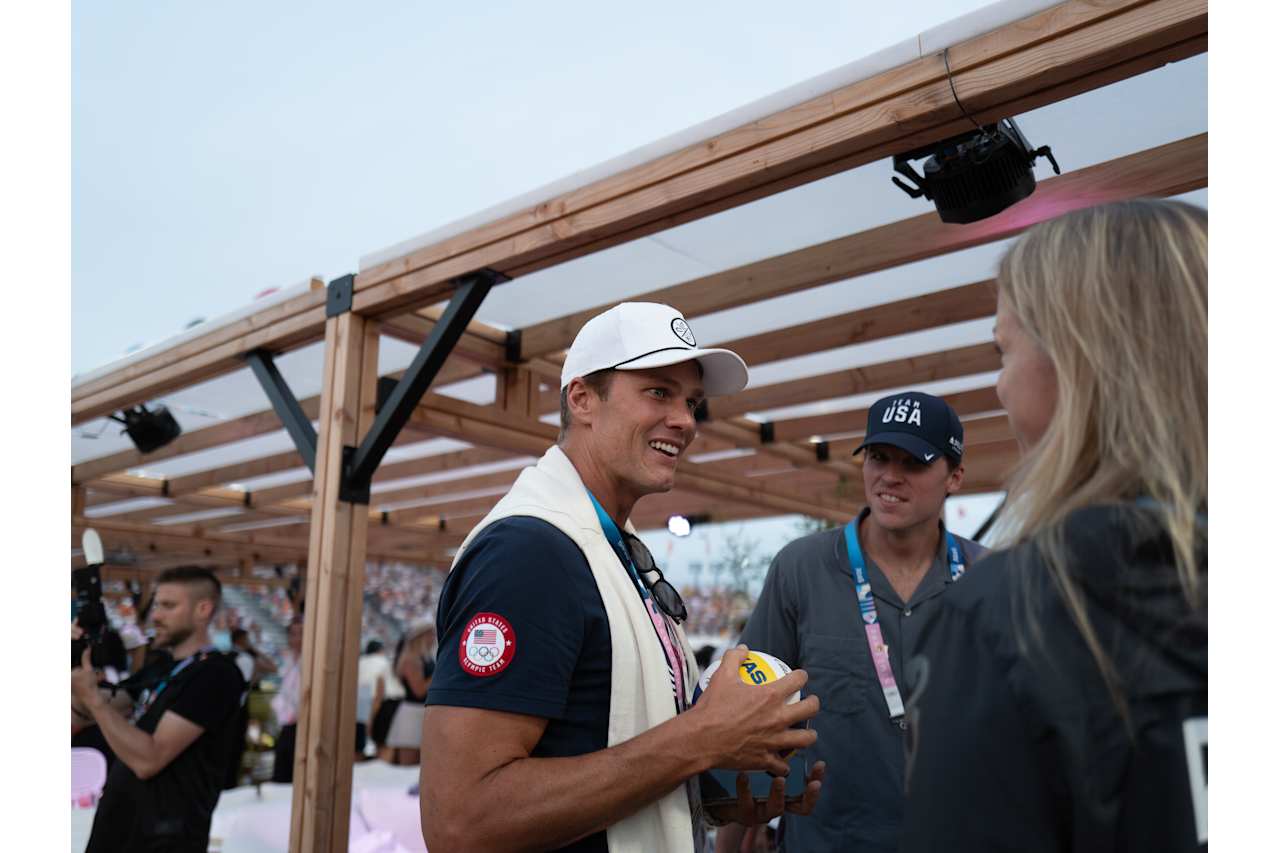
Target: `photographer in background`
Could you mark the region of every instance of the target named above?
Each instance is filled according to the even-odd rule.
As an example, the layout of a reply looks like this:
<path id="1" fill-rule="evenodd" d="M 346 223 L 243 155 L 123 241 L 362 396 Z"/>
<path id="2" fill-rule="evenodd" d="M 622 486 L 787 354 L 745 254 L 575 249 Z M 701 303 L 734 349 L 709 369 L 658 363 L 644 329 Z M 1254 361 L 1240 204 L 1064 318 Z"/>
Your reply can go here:
<path id="1" fill-rule="evenodd" d="M 132 850 L 202 853 L 207 849 L 211 816 L 220 794 L 245 683 L 233 660 L 213 649 L 208 628 L 220 602 L 221 585 L 211 572 L 197 567 L 178 567 L 159 574 L 151 614 L 155 632 L 154 647 L 169 651 L 173 661 L 146 681 L 135 679 L 135 686 L 144 687 L 136 703 L 128 690 L 102 690 L 90 647 L 83 650 L 81 665 L 71 673 L 72 714 L 79 724 L 96 725 L 118 759 L 110 771 L 94 821 L 87 853 Z"/>

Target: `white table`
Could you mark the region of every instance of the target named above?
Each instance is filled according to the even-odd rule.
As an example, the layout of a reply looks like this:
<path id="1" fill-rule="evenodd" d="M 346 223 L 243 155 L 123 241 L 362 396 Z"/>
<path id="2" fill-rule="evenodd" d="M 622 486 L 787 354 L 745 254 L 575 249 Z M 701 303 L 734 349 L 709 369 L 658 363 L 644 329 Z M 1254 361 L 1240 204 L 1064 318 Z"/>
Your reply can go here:
<path id="1" fill-rule="evenodd" d="M 408 789 L 419 781 L 419 767 L 395 766 L 376 760 L 356 764 L 353 770 L 351 835 L 351 850 L 366 846 L 368 853 L 425 853 L 418 808 L 418 797 L 408 795 Z M 222 792 L 214 812 L 211 829 L 210 850 L 226 853 L 287 853 L 292 795 L 292 785 L 265 783 L 260 786 L 245 786 Z M 82 853 L 87 845 L 95 809 L 72 809 L 71 820 L 71 853 Z"/>

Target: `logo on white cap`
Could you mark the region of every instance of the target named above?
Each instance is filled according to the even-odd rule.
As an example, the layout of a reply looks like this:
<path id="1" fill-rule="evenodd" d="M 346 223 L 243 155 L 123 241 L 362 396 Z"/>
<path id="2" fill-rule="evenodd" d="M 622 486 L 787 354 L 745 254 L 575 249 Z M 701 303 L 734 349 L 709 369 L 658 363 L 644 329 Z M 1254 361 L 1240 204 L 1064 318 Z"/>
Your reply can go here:
<path id="1" fill-rule="evenodd" d="M 671 325 L 673 331 L 680 340 L 691 347 L 696 347 L 696 340 L 691 329 L 686 321 L 682 317 L 677 317 L 672 320 Z"/>

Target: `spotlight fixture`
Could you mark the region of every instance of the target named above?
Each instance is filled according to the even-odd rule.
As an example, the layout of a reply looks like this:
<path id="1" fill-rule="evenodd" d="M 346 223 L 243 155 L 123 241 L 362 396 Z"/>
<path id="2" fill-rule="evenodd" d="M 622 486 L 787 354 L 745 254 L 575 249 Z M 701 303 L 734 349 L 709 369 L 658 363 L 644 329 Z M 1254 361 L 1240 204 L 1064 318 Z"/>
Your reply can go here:
<path id="1" fill-rule="evenodd" d="M 1033 150 L 1013 119 L 1009 118 L 907 153 L 893 156 L 894 170 L 914 183 L 910 184 L 894 175 L 892 181 L 912 198 L 924 197 L 933 201 L 942 221 L 950 223 L 970 223 L 995 215 L 1034 192 L 1036 183 L 1032 167 L 1038 156 L 1047 157 L 1056 175 L 1062 173 L 1048 145 Z M 921 175 L 909 162 L 927 157 Z"/>
<path id="2" fill-rule="evenodd" d="M 143 405 L 139 405 L 135 408 L 122 410 L 119 415 L 111 415 L 110 419 L 126 425 L 124 430 L 141 453 L 149 453 L 167 444 L 180 435 L 182 431 L 180 426 L 165 406 L 159 406 L 154 410 L 149 410 Z"/>

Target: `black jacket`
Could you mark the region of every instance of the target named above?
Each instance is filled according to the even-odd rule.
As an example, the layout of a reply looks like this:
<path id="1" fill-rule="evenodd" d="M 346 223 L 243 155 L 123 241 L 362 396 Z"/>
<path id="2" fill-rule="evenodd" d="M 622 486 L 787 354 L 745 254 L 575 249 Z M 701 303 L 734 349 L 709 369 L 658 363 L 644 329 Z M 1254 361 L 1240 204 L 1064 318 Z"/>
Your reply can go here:
<path id="1" fill-rule="evenodd" d="M 1084 592 L 1088 613 L 1102 646 L 1113 661 L 1129 715 L 1128 727 L 1034 544 L 989 555 L 978 570 L 949 592 L 922 645 L 928 666 L 911 699 L 914 742 L 909 748 L 903 851 L 1191 851 L 1207 849 L 1207 829 L 1197 822 L 1195 799 L 1207 792 L 1207 610 L 1192 611 L 1181 592 L 1169 545 L 1147 509 L 1111 506 L 1086 508 L 1068 517 L 1065 527 L 1070 572 Z"/>

